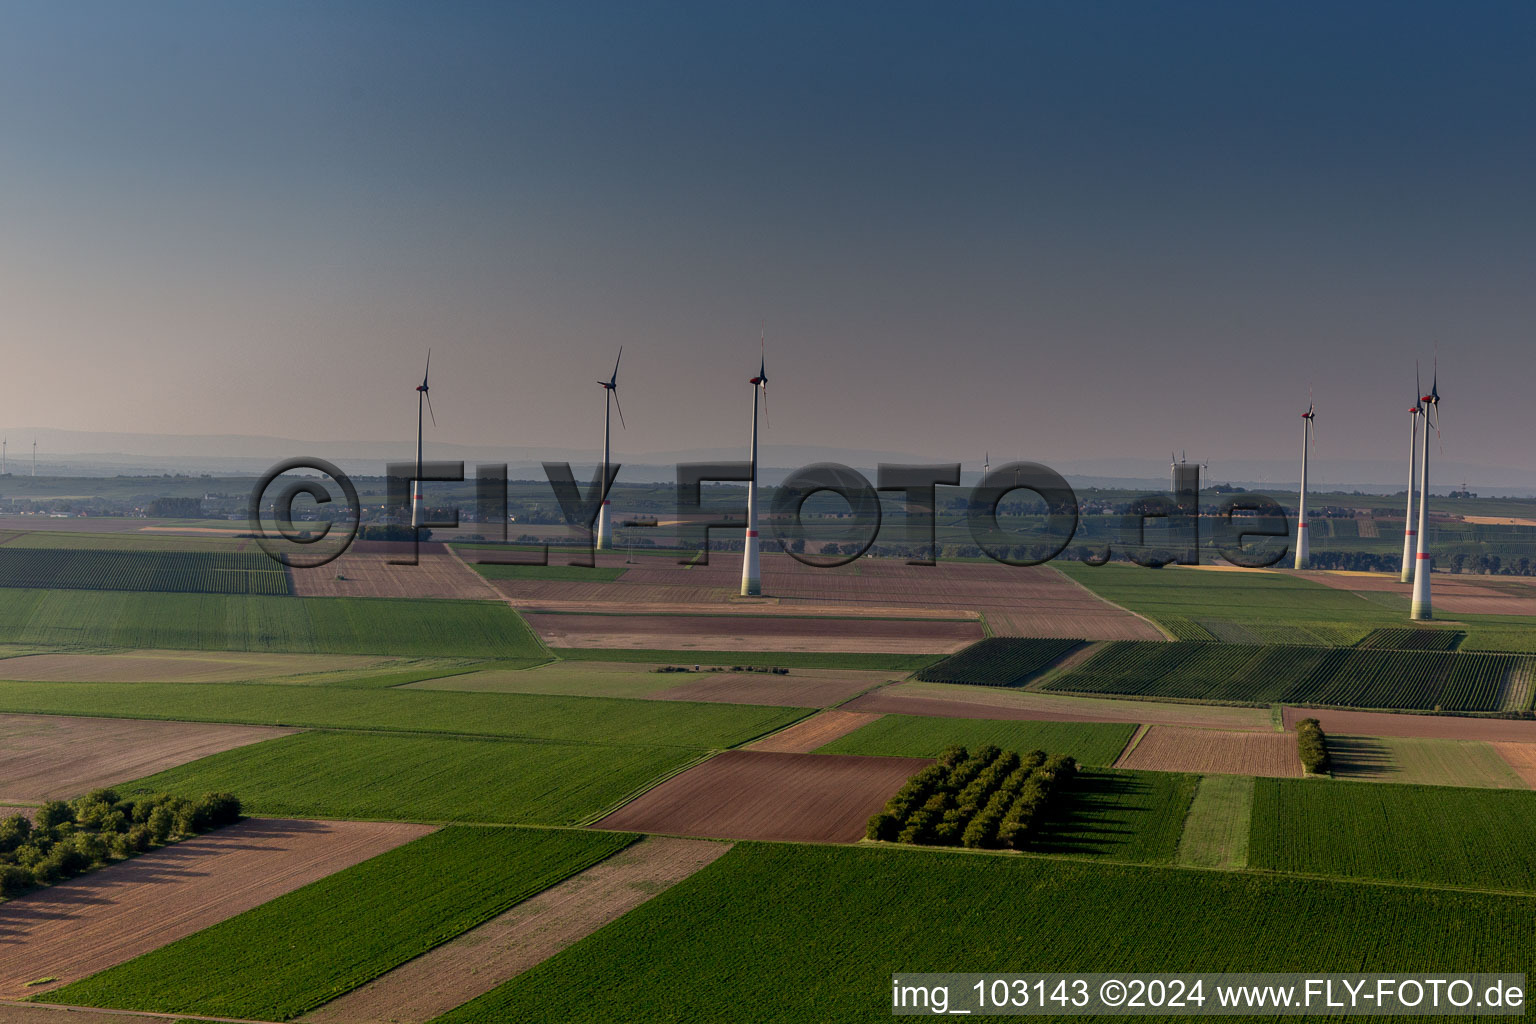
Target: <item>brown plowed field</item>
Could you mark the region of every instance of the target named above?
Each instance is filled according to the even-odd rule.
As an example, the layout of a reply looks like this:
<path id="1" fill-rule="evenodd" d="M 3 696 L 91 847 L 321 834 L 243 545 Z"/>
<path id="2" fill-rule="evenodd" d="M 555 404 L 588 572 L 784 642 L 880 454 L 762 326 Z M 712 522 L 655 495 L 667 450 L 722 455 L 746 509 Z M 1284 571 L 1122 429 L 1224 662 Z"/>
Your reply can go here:
<path id="1" fill-rule="evenodd" d="M 1301 777 L 1304 773 L 1299 760 L 1296 736 L 1292 733 L 1209 730 L 1169 726 L 1152 726 L 1130 752 L 1121 756 L 1114 767 L 1127 769 L 1281 777 Z"/>
<path id="2" fill-rule="evenodd" d="M 891 678 L 891 673 L 795 669 L 788 676 L 765 673 L 724 673 L 711 675 L 649 694 L 648 699 L 776 705 L 792 707 L 825 707 L 839 703 Z"/>
<path id="3" fill-rule="evenodd" d="M 781 753 L 732 749 L 721 754 L 651 790 L 597 823 L 598 828 L 729 838 L 823 842 L 853 842 L 862 838 L 867 821 L 911 775 L 930 763 L 929 759 Z"/>
<path id="4" fill-rule="evenodd" d="M 604 648 L 899 653 L 949 653 L 963 648 L 984 636 L 979 623 L 947 620 L 903 620 L 724 615 L 718 616 L 556 614 L 526 614 L 529 625 L 551 646 Z"/>
<path id="5" fill-rule="evenodd" d="M 748 745 L 746 749 L 785 753 L 810 753 L 832 741 L 878 719 L 881 715 L 837 710 L 828 710 L 797 723 L 779 732 Z"/>
<path id="6" fill-rule="evenodd" d="M 0 1002 L 0 1022 L 7 1024 L 132 1024 L 136 1021 L 177 1020 L 182 1018 L 166 1017 L 157 1018 L 125 1013 L 121 1011 L 107 1011 L 68 1007 L 49 1004 L 31 1004 Z"/>
<path id="7" fill-rule="evenodd" d="M 107 654 L 48 654 L 28 655 L 0 660 L 0 678 L 25 681 L 186 682 L 231 682 L 311 673 L 364 668 L 387 663 L 392 659 L 372 656 L 342 655 L 282 654 L 247 652 L 216 653 L 142 650 Z"/>
<path id="8" fill-rule="evenodd" d="M 1527 784 L 1536 790 L 1536 743 L 1493 742 L 1493 747 Z"/>
<path id="9" fill-rule="evenodd" d="M 1524 591 L 1512 581 L 1483 581 L 1475 577 L 1435 573 L 1431 576 L 1432 603 L 1437 611 L 1453 614 L 1485 614 L 1536 615 L 1536 597 Z M 1361 592 L 1389 592 L 1411 597 L 1412 584 L 1403 584 L 1395 574 L 1356 575 L 1317 572 L 1301 574 L 1304 578 L 1337 589 Z"/>
<path id="10" fill-rule="evenodd" d="M 36 808 L 28 806 L 0 806 L 0 820 L 3 820 L 14 815 L 18 814 L 31 819 Z M 0 1016 L 0 1020 L 3 1020 L 3 1016 Z"/>
<path id="11" fill-rule="evenodd" d="M 1447 716 L 1311 709 L 1286 707 L 1283 711 L 1283 721 L 1288 730 L 1294 729 L 1296 722 L 1307 717 L 1317 718 L 1325 734 L 1335 733 L 1374 736 L 1390 736 L 1478 740 L 1494 742 L 1536 743 L 1536 721 Z"/>
<path id="12" fill-rule="evenodd" d="M 863 558 L 848 566 L 825 570 L 803 566 L 783 554 L 767 554 L 762 557 L 763 592 L 782 606 L 778 611 L 794 611 L 797 605 L 819 605 L 817 613 L 851 615 L 837 608 L 876 608 L 887 614 L 902 614 L 902 609 L 957 614 L 983 613 L 997 635 L 1061 636 L 1091 639 L 1165 639 L 1162 633 L 1142 618 L 1110 604 L 1048 566 L 1012 567 L 994 563 L 944 563 L 934 566 L 908 566 L 901 560 Z M 724 604 L 740 591 L 740 559 L 714 552 L 709 566 L 684 567 L 664 559 L 647 559 L 613 582 L 499 580 L 496 587 L 520 608 L 601 610 L 604 605 L 631 610 L 644 606 Z M 598 556 L 598 565 L 625 566 L 622 556 Z"/>
<path id="13" fill-rule="evenodd" d="M 732 847 L 726 843 L 652 836 L 529 899 L 493 919 L 300 1018 L 306 1024 L 422 1024 L 514 978 L 717 860 Z"/>
<path id="14" fill-rule="evenodd" d="M 251 819 L 0 904 L 0 998 L 19 998 L 56 988 L 153 950 L 337 871 L 433 831 L 430 827 L 395 823 L 329 822 Z M 26 982 L 51 975 L 59 981 L 26 988 Z"/>
<path id="15" fill-rule="evenodd" d="M 91 789 L 131 780 L 226 750 L 290 734 L 297 730 L 263 727 L 116 719 L 4 714 L 0 716 L 0 800 L 37 801 L 72 798 Z"/>
<path id="16" fill-rule="evenodd" d="M 501 596 L 489 582 L 440 544 L 422 544 L 417 565 L 392 565 L 390 559 L 406 560 L 411 557 L 409 544 L 396 545 L 379 542 L 358 542 L 337 559 L 319 568 L 290 570 L 294 593 L 300 596 L 345 596 L 406 598 L 495 599 Z"/>
<path id="17" fill-rule="evenodd" d="M 1004 720 L 1067 721 L 1139 723 L 1267 732 L 1274 731 L 1268 709 L 1245 708 L 1093 698 L 1080 698 L 995 687 L 969 687 L 946 684 L 914 682 L 879 689 L 844 704 L 839 710 L 875 713 Z"/>

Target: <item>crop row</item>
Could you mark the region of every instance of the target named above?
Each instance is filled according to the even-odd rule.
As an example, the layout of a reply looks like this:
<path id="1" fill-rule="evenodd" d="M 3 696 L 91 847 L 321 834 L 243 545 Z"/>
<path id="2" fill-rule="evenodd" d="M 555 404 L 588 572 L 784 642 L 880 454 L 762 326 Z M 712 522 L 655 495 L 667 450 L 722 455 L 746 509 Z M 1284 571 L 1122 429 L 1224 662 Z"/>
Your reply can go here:
<path id="1" fill-rule="evenodd" d="M 1466 632 L 1444 628 L 1387 627 L 1374 630 L 1356 645 L 1361 648 L 1374 649 L 1441 651 L 1455 650 L 1465 638 Z"/>
<path id="2" fill-rule="evenodd" d="M 1036 751 L 1024 756 L 988 745 L 971 755 L 964 746 L 947 748 L 937 762 L 916 773 L 868 823 L 866 838 L 922 845 L 963 845 L 969 848 L 1023 848 L 1061 786 L 1071 779 L 1077 768 L 1073 758 Z"/>
<path id="3" fill-rule="evenodd" d="M 83 550 L 59 548 L 0 548 L 0 586 L 21 588 L 280 595 L 292 593 L 285 569 L 259 552 L 242 552 L 109 550 Z"/>
<path id="4" fill-rule="evenodd" d="M 922 681 L 995 686 L 1014 686 L 1019 685 L 1081 646 L 1085 641 L 1073 639 L 1007 637 L 994 637 L 982 640 L 920 671 L 916 677 Z"/>
<path id="5" fill-rule="evenodd" d="M 1422 651 L 1207 644 L 1187 642 L 1116 642 L 1107 644 L 1083 665 L 1046 685 L 1047 690 L 1256 703 L 1287 703 L 1423 710 L 1496 711 L 1511 674 L 1529 671 L 1528 660 L 1504 655 Z"/>

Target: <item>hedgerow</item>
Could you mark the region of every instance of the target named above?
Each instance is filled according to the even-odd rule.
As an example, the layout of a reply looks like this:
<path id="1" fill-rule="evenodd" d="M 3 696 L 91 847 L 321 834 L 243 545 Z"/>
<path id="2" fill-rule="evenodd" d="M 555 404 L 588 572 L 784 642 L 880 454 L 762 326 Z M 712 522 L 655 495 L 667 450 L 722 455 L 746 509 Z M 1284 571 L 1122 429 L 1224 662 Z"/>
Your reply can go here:
<path id="1" fill-rule="evenodd" d="M 1303 766 L 1308 773 L 1317 774 L 1327 773 L 1330 768 L 1325 736 L 1321 729 L 1319 720 L 1315 718 L 1305 718 L 1297 723 L 1298 752 Z"/>

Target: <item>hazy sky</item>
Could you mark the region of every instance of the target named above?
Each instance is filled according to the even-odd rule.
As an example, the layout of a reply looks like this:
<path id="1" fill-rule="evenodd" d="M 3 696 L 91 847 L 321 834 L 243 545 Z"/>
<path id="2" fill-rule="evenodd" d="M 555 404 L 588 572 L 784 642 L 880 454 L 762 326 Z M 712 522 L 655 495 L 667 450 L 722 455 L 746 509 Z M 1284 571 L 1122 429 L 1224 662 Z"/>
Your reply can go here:
<path id="1" fill-rule="evenodd" d="M 1536 4 L 1379 3 L 621 4 L 47 2 L 7 4 L 0 46 L 0 243 L 6 426 L 389 440 L 411 435 L 421 359 L 431 344 L 440 441 L 597 446 L 603 377 L 624 343 L 622 452 L 720 445 L 745 434 L 760 323 L 767 323 L 773 442 L 903 450 L 973 462 L 982 450 L 1043 460 L 1158 455 L 1177 446 L 1211 459 L 1295 455 L 1310 382 L 1325 453 L 1362 459 L 1401 455 L 1415 358 L 1440 341 L 1448 457 L 1536 469 L 1529 428 L 1536 328 Z"/>

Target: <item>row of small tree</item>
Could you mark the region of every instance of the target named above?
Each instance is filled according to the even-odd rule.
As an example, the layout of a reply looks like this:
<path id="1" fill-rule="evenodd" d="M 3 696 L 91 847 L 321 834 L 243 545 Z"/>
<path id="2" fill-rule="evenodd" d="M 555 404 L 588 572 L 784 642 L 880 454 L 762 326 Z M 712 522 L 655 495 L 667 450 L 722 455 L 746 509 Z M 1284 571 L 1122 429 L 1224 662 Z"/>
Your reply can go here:
<path id="1" fill-rule="evenodd" d="M 1308 773 L 1323 774 L 1330 770 L 1330 766 L 1325 735 L 1321 729 L 1319 720 L 1315 718 L 1306 718 L 1297 722 L 1296 728 L 1300 760 Z"/>
<path id="2" fill-rule="evenodd" d="M 947 748 L 935 763 L 915 774 L 867 824 L 866 838 L 914 844 L 1023 849 L 1050 803 L 1076 771 L 1076 761 L 1068 755 L 1049 755 L 1039 750 L 1023 755 L 990 745 L 972 753 L 960 745 Z"/>
<path id="3" fill-rule="evenodd" d="M 97 789 L 70 802 L 52 801 L 36 809 L 32 818 L 17 813 L 0 821 L 0 896 L 9 897 L 36 886 L 48 885 L 189 836 L 233 823 L 241 818 L 240 800 L 229 793 L 206 794 L 197 800 L 163 794 L 124 800 L 112 789 Z"/>

